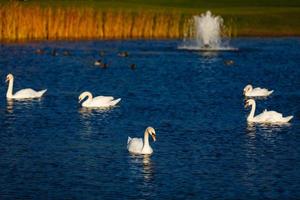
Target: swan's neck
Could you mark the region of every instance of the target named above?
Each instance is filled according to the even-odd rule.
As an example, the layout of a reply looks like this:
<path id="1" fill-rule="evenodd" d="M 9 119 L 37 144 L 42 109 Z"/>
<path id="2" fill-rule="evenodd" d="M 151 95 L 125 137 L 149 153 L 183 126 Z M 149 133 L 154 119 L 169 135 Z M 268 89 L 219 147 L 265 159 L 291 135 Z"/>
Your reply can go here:
<path id="1" fill-rule="evenodd" d="M 149 134 L 147 130 L 146 130 L 144 134 L 144 141 L 142 151 L 142 152 L 146 153 L 145 152 L 151 151 L 151 148 L 149 144 Z"/>
<path id="2" fill-rule="evenodd" d="M 7 98 L 12 98 L 13 96 L 13 84 L 14 80 L 12 79 L 9 80 L 8 89 L 6 95 Z"/>
<path id="3" fill-rule="evenodd" d="M 88 98 L 84 101 L 82 105 L 84 106 L 88 104 L 92 101 L 93 97 L 91 93 L 87 93 L 86 95 Z M 84 96 L 84 98 L 85 98 L 85 97 Z"/>
<path id="4" fill-rule="evenodd" d="M 252 105 L 252 106 L 249 116 L 247 118 L 248 121 L 252 121 L 254 118 L 255 111 L 256 107 L 256 103 L 254 102 Z"/>

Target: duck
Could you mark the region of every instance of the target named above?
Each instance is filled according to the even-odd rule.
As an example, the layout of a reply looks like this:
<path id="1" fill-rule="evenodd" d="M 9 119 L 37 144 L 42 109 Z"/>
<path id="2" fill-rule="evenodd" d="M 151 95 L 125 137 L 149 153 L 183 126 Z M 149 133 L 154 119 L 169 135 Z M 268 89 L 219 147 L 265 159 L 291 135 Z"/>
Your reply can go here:
<path id="1" fill-rule="evenodd" d="M 99 52 L 99 56 L 104 56 L 105 55 L 105 51 L 104 50 L 100 50 Z"/>
<path id="2" fill-rule="evenodd" d="M 234 63 L 234 61 L 232 60 L 225 60 L 224 63 L 225 65 L 230 66 L 228 65 L 233 65 Z"/>
<path id="3" fill-rule="evenodd" d="M 107 63 L 102 63 L 100 66 L 100 68 L 104 69 L 108 68 L 109 64 Z"/>
<path id="4" fill-rule="evenodd" d="M 70 51 L 66 50 L 63 51 L 63 56 L 70 56 L 71 55 Z"/>
<path id="5" fill-rule="evenodd" d="M 119 103 L 121 99 L 122 98 L 115 99 L 111 96 L 98 96 L 93 98 L 92 94 L 88 91 L 84 91 L 86 92 L 81 93 L 79 97 L 79 103 L 81 103 L 87 96 L 88 98 L 82 103 L 82 107 L 95 108 L 107 108 L 112 107 Z"/>
<path id="6" fill-rule="evenodd" d="M 249 122 L 260 123 L 269 123 L 274 124 L 283 123 L 287 123 L 294 117 L 292 116 L 283 117 L 283 115 L 282 114 L 275 111 L 268 111 L 265 109 L 261 114 L 254 116 L 256 107 L 256 103 L 254 99 L 248 99 L 246 102 L 245 107 L 246 109 L 249 105 L 250 106 L 252 107 L 250 113 L 247 118 L 248 123 Z"/>
<path id="7" fill-rule="evenodd" d="M 122 51 L 124 52 L 119 52 L 118 55 L 120 57 L 128 57 L 129 55 L 130 54 L 126 51 Z"/>
<path id="8" fill-rule="evenodd" d="M 130 66 L 131 70 L 135 70 L 136 68 L 136 64 L 131 64 Z"/>
<path id="9" fill-rule="evenodd" d="M 243 89 L 243 94 L 247 97 L 265 97 L 270 95 L 275 91 L 273 90 L 269 91 L 268 89 L 264 88 L 256 87 L 258 88 L 253 88 L 253 86 L 249 84 Z"/>
<path id="10" fill-rule="evenodd" d="M 30 88 L 28 88 L 20 90 L 14 94 L 13 95 L 13 90 L 14 76 L 12 74 L 8 74 L 6 78 L 6 82 L 8 82 L 8 89 L 6 95 L 7 99 L 23 99 L 38 98 L 42 97 L 47 90 L 47 89 L 42 90 L 38 91 L 36 91 Z"/>
<path id="11" fill-rule="evenodd" d="M 38 49 L 34 52 L 37 54 L 41 54 L 40 55 L 45 53 L 46 52 L 42 49 Z"/>
<path id="12" fill-rule="evenodd" d="M 134 138 L 128 137 L 127 144 L 127 148 L 130 153 L 134 154 L 138 154 L 149 155 L 153 153 L 153 150 L 149 144 L 149 135 L 151 135 L 154 142 L 156 141 L 156 133 L 153 127 L 147 127 L 144 133 L 144 139 L 140 138 Z"/>
<path id="13" fill-rule="evenodd" d="M 54 49 L 51 51 L 51 55 L 54 56 L 58 56 L 59 55 L 56 49 Z"/>
<path id="14" fill-rule="evenodd" d="M 102 60 L 100 58 L 98 61 L 97 59 L 94 63 L 95 66 L 99 66 L 102 65 Z"/>

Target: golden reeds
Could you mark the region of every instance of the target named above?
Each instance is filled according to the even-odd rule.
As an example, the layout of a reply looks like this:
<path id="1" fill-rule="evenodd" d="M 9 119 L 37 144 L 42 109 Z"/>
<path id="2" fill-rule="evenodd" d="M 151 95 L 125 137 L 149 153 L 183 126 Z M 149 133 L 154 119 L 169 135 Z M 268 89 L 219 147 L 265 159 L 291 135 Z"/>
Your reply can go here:
<path id="1" fill-rule="evenodd" d="M 29 5 L 25 6 L 17 3 L 11 3 L 0 6 L 0 40 L 23 40 L 46 39 L 52 40 L 57 39 L 111 39 L 134 38 L 181 38 L 187 30 L 188 26 L 184 24 L 189 16 L 184 15 L 177 11 L 161 11 L 139 10 L 135 11 L 131 10 L 100 10 L 88 7 L 84 8 L 78 7 L 74 8 L 66 7 L 41 7 L 37 5 Z"/>
<path id="2" fill-rule="evenodd" d="M 148 39 L 151 38 L 187 38 L 194 34 L 191 28 L 193 21 L 191 20 L 193 15 L 198 13 L 184 13 L 177 10 L 144 10 L 100 9 L 88 7 L 42 7 L 38 5 L 25 5 L 13 2 L 12 3 L 0 5 L 0 41 L 34 40 L 47 39 L 47 40 L 66 39 L 119 39 L 142 38 Z M 223 32 L 228 36 L 236 36 L 236 27 L 234 21 L 230 20 Z"/>

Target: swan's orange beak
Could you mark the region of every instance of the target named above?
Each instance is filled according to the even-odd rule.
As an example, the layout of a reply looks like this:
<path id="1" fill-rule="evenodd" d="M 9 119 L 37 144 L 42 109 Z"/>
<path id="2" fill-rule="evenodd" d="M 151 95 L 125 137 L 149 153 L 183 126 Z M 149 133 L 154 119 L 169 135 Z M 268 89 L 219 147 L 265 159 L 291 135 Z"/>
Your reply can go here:
<path id="1" fill-rule="evenodd" d="M 150 136 L 152 136 L 154 143 L 156 140 L 156 134 L 154 133 Z"/>
<path id="2" fill-rule="evenodd" d="M 247 101 L 244 106 L 244 108 L 247 108 L 249 105 Z"/>
<path id="3" fill-rule="evenodd" d="M 5 83 L 6 82 L 10 81 L 9 80 L 9 77 L 6 77 Z"/>

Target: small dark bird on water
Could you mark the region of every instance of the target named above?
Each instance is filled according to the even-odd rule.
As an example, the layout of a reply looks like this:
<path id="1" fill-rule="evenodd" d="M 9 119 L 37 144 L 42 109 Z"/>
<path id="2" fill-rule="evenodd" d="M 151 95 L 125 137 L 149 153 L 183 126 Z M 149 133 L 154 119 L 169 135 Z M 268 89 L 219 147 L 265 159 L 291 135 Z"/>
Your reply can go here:
<path id="1" fill-rule="evenodd" d="M 64 56 L 70 56 L 71 55 L 69 51 L 68 50 L 64 50 L 63 53 Z"/>
<path id="2" fill-rule="evenodd" d="M 100 65 L 100 68 L 105 69 L 109 66 L 107 63 L 104 63 Z"/>
<path id="3" fill-rule="evenodd" d="M 105 55 L 105 51 L 101 50 L 100 49 L 99 54 L 100 56 L 104 56 Z"/>
<path id="4" fill-rule="evenodd" d="M 135 70 L 136 68 L 136 64 L 131 64 L 130 66 L 131 70 Z"/>
<path id="5" fill-rule="evenodd" d="M 120 57 L 128 57 L 129 55 L 130 54 L 126 51 L 122 51 L 124 52 L 119 52 L 118 55 Z"/>
<path id="6" fill-rule="evenodd" d="M 98 66 L 103 69 L 105 69 L 110 65 L 106 63 L 103 63 L 101 59 L 100 59 L 96 61 L 95 61 L 94 65 L 97 66 Z"/>
<path id="7" fill-rule="evenodd" d="M 57 50 L 55 49 L 54 49 L 51 51 L 51 55 L 54 56 L 58 56 Z"/>
<path id="8" fill-rule="evenodd" d="M 102 60 L 100 58 L 99 60 L 95 61 L 94 65 L 96 66 L 100 66 L 102 64 Z"/>
<path id="9" fill-rule="evenodd" d="M 41 49 L 38 49 L 34 52 L 37 54 L 44 54 L 45 52 L 45 51 Z"/>
<path id="10" fill-rule="evenodd" d="M 233 65 L 234 63 L 234 61 L 232 60 L 225 60 L 224 63 L 225 65 L 230 66 L 228 65 Z"/>

